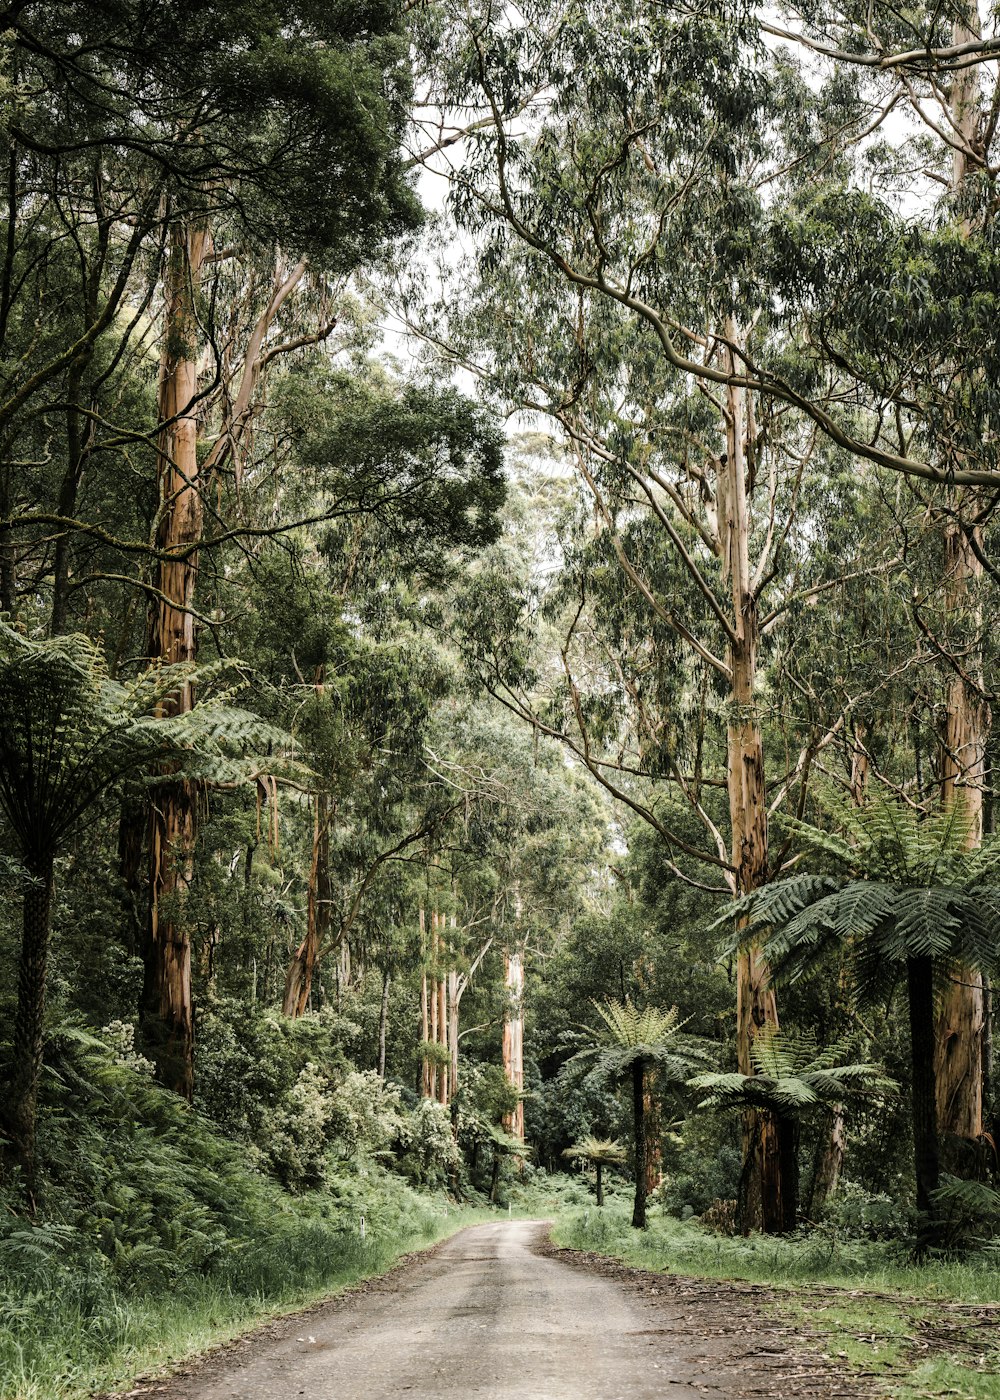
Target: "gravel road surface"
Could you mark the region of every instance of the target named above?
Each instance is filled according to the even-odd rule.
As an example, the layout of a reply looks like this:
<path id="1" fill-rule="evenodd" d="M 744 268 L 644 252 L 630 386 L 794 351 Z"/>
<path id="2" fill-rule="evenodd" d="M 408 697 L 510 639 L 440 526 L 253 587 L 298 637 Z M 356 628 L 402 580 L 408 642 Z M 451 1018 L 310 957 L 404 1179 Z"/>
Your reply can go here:
<path id="1" fill-rule="evenodd" d="M 761 1316 L 741 1305 L 719 1307 L 718 1296 L 670 1298 L 670 1280 L 644 1275 L 654 1281 L 641 1287 L 569 1262 L 545 1244 L 546 1226 L 537 1222 L 507 1221 L 472 1227 L 363 1290 L 285 1321 L 183 1377 L 136 1392 L 174 1400 L 305 1400 L 577 1400 L 737 1400 L 862 1395 L 815 1355 L 802 1354 L 768 1319 L 761 1337 Z"/>

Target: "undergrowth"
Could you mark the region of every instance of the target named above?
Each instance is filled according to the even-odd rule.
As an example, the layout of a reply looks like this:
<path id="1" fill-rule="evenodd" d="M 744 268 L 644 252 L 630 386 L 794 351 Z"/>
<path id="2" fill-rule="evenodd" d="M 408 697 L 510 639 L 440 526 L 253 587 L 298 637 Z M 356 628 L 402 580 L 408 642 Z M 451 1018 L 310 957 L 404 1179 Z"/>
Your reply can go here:
<path id="1" fill-rule="evenodd" d="M 239 1332 L 266 1315 L 291 1308 L 383 1271 L 404 1252 L 431 1243 L 474 1217 L 449 1205 L 443 1193 L 417 1189 L 360 1149 L 348 1161 L 330 1154 L 319 1187 L 294 1193 L 248 1163 L 247 1149 L 223 1137 L 205 1117 L 91 1044 L 67 1044 L 47 1067 L 46 1110 L 40 1121 L 40 1175 L 35 1216 L 25 1216 L 16 1183 L 0 1194 L 0 1400 L 72 1400 L 124 1384 L 141 1371 L 156 1370 Z"/>
<path id="2" fill-rule="evenodd" d="M 629 1226 L 630 1201 L 624 1196 L 612 1198 L 602 1211 L 590 1206 L 565 1212 L 557 1222 L 553 1236 L 560 1245 L 617 1256 L 640 1268 L 785 1286 L 826 1284 L 974 1304 L 1000 1301 L 1000 1274 L 996 1252 L 987 1251 L 961 1259 L 941 1259 L 917 1266 L 908 1258 L 906 1245 L 890 1240 L 870 1240 L 839 1236 L 836 1231 L 814 1230 L 790 1237 L 755 1235 L 748 1237 L 718 1235 L 695 1221 L 681 1221 L 666 1215 L 652 1215 L 648 1230 L 638 1232 Z"/>

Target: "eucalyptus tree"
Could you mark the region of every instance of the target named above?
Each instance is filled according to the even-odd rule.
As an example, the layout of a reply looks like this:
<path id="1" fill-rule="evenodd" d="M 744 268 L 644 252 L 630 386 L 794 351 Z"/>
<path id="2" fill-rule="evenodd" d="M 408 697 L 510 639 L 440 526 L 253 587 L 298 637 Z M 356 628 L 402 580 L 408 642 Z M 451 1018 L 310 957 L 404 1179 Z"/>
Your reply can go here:
<path id="1" fill-rule="evenodd" d="M 564 437 L 594 523 L 579 521 L 562 582 L 559 686 L 547 712 L 520 678 L 498 675 L 495 687 L 516 712 L 567 741 L 603 784 L 661 831 L 669 859 L 691 879 L 688 857 L 704 862 L 717 889 L 745 892 L 765 884 L 776 866 L 768 844 L 768 814 L 799 791 L 816 753 L 845 730 L 845 714 L 833 715 L 826 730 L 803 734 L 798 750 L 769 786 L 761 710 L 763 657 L 790 609 L 824 592 L 810 565 L 814 531 L 807 506 L 813 476 L 842 466 L 797 401 L 780 403 L 745 367 L 763 355 L 798 373 L 771 287 L 771 210 L 809 182 L 843 179 L 850 138 L 874 119 L 870 106 L 848 88 L 821 103 L 789 65 L 765 72 L 753 24 L 744 19 L 668 10 L 607 16 L 583 5 L 556 19 L 538 6 L 510 25 L 458 18 L 476 55 L 477 93 L 492 117 L 487 131 L 468 135 L 468 156 L 452 176 L 455 214 L 479 238 L 479 295 L 468 315 L 457 307 L 438 338 L 451 338 L 501 400 L 549 414 Z M 758 1027 L 778 1023 L 774 992 L 758 952 L 747 948 L 739 959 L 737 1033 L 741 1065 L 751 1072 L 750 1045 Z M 777 1180 L 777 1144 L 751 1131 L 760 1174 Z M 667 778 L 687 815 L 656 799 L 657 780 Z M 857 571 L 884 574 L 896 560 L 869 554 Z M 724 729 L 721 753 L 701 741 L 707 723 Z M 712 769 L 724 771 L 726 811 L 714 799 Z M 675 716 L 683 709 L 694 715 L 682 750 Z M 768 1226 L 768 1200 L 755 1191 L 762 1213 L 756 1223 Z M 527 99 L 527 84 L 541 79 L 542 97 Z"/>
<path id="2" fill-rule="evenodd" d="M 986 672 L 988 612 L 983 579 L 993 573 L 987 536 L 993 505 L 988 474 L 995 469 L 996 424 L 994 311 L 997 153 L 997 35 L 984 32 L 978 5 L 958 0 L 949 6 L 877 7 L 859 30 L 854 9 L 774 16 L 767 28 L 828 72 L 855 75 L 881 101 L 888 97 L 909 109 L 916 162 L 897 162 L 896 189 L 884 180 L 865 194 L 844 192 L 835 212 L 820 203 L 794 233 L 797 291 L 792 294 L 811 331 L 822 322 L 824 344 L 857 382 L 894 414 L 901 450 L 921 453 L 938 468 L 940 487 L 925 492 L 926 520 L 937 540 L 937 586 L 915 595 L 914 611 L 940 666 L 941 750 L 937 776 L 942 803 L 964 809 L 970 846 L 982 839 L 993 686 Z M 958 1170 L 983 1140 L 983 1056 L 987 1032 L 982 977 L 974 968 L 958 970 L 941 999 L 937 1035 L 938 1108 L 948 1162 Z M 921 226 L 909 212 L 917 198 L 926 212 Z"/>

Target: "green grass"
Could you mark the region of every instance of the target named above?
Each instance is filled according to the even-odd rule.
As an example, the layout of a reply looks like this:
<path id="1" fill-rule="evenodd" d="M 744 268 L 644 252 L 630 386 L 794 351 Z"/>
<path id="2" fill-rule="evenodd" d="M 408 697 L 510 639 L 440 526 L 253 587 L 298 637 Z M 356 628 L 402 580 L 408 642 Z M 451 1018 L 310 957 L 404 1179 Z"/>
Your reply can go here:
<path id="1" fill-rule="evenodd" d="M 98 1262 L 99 1255 L 67 1254 L 30 1239 L 31 1231 L 21 1231 L 14 1252 L 28 1253 L 0 1287 L 0 1397 L 4 1400 L 80 1400 L 97 1392 L 127 1388 L 138 1374 L 159 1373 L 274 1316 L 294 1310 L 387 1270 L 405 1252 L 428 1246 L 485 1214 L 448 1207 L 443 1197 L 430 1197 L 382 1177 L 373 1187 L 365 1240 L 360 1239 L 356 1209 L 345 1223 L 342 1211 L 320 1195 L 285 1204 L 271 1219 L 271 1231 L 235 1242 L 221 1253 L 208 1272 L 192 1272 L 164 1287 L 155 1277 L 123 1279 Z"/>
<path id="2" fill-rule="evenodd" d="M 878 1378 L 886 1391 L 902 1400 L 996 1400 L 1000 1393 L 1000 1341 L 991 1306 L 1000 1301 L 1000 1275 L 994 1255 L 916 1265 L 906 1258 L 901 1246 L 815 1232 L 792 1238 L 718 1236 L 696 1223 L 654 1215 L 647 1231 L 634 1231 L 629 1224 L 630 1202 L 619 1196 L 601 1211 L 589 1205 L 560 1214 L 552 1235 L 558 1245 L 614 1256 L 642 1270 L 762 1284 L 774 1290 L 772 1304 L 762 1300 L 761 1307 L 795 1324 L 796 1331 L 833 1360 Z"/>

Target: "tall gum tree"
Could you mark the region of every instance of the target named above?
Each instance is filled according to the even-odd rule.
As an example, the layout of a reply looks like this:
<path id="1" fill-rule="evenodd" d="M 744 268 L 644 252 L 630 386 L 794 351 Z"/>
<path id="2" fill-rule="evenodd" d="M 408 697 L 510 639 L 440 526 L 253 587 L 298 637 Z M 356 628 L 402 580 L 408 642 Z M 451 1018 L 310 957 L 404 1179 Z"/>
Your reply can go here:
<path id="1" fill-rule="evenodd" d="M 823 342 L 884 418 L 894 417 L 902 455 L 923 453 L 942 489 L 924 496 L 928 521 L 941 546 L 935 594 L 938 605 L 935 626 L 918 617 L 945 674 L 939 729 L 938 787 L 943 806 L 960 810 L 971 849 L 981 842 L 991 719 L 984 665 L 982 596 L 988 556 L 984 537 L 994 507 L 987 487 L 996 468 L 996 337 L 978 312 L 980 290 L 995 278 L 991 223 L 996 181 L 997 34 L 984 34 L 978 7 L 962 0 L 947 9 L 917 6 L 902 13 L 884 7 L 859 25 L 861 7 L 817 12 L 809 21 L 764 27 L 842 76 L 852 73 L 882 100 L 910 110 L 912 132 L 930 138 L 935 149 L 923 171 L 927 183 L 898 188 L 891 178 L 841 204 L 826 243 L 859 249 L 858 232 L 875 216 L 883 231 L 878 265 L 865 254 L 832 278 L 828 259 L 810 315 L 811 329 L 824 324 Z M 983 1042 L 987 1035 L 982 974 L 971 967 L 941 968 L 946 986 L 937 1003 L 935 1063 L 936 1098 L 944 1161 L 961 1174 L 983 1170 Z M 881 328 L 870 323 L 870 308 L 881 297 L 898 308 Z M 917 249 L 924 270 L 904 312 L 900 299 L 916 286 L 910 278 Z"/>
<path id="2" fill-rule="evenodd" d="M 585 6 L 551 24 L 532 6 L 512 28 L 465 22 L 486 131 L 465 130 L 468 159 L 451 174 L 455 213 L 481 241 L 479 298 L 423 332 L 478 369 L 489 393 L 555 419 L 593 504 L 595 549 L 614 560 L 657 634 L 670 640 L 624 656 L 612 622 L 601 636 L 599 572 L 578 571 L 566 588 L 561 714 L 493 669 L 492 686 L 527 721 L 567 742 L 605 786 L 660 830 L 671 867 L 690 878 L 689 858 L 705 860 L 730 891 L 750 892 L 774 874 L 767 830 L 769 813 L 800 791 L 813 761 L 845 729 L 843 713 L 823 732 L 804 735 L 800 750 L 768 788 L 761 722 L 760 652 L 791 606 L 822 594 L 809 583 L 807 532 L 797 534 L 803 478 L 823 456 L 810 415 L 778 404 L 751 366 L 784 342 L 780 319 L 772 319 L 754 243 L 765 248 L 768 204 L 787 197 L 790 169 L 811 180 L 838 168 L 845 143 L 880 118 L 860 101 L 824 118 L 789 70 L 772 87 L 755 57 L 753 33 L 711 17 L 618 14 L 622 30 Z M 664 740 L 671 726 L 642 673 L 662 673 L 679 654 L 675 702 L 710 678 L 706 695 L 721 692 L 726 707 L 725 816 L 706 795 L 699 750 L 690 767 Z M 744 1226 L 786 1229 L 779 1144 L 764 1117 L 747 1128 Z M 742 1067 L 752 1073 L 749 1051 L 754 1031 L 778 1019 L 768 969 L 755 949 L 740 958 L 736 1038 Z M 658 765 L 616 761 L 600 685 L 634 711 L 641 747 L 658 748 Z M 655 779 L 666 776 L 702 832 L 702 844 L 656 806 Z M 792 111 L 811 111 L 803 132 L 785 117 Z M 878 559 L 859 571 L 892 569 L 892 559 Z M 538 86 L 517 79 L 530 71 Z"/>
<path id="3" fill-rule="evenodd" d="M 202 347 L 196 307 L 209 240 L 207 228 L 181 216 L 171 226 L 165 286 L 164 339 L 159 388 L 159 506 L 156 539 L 157 546 L 156 597 L 151 610 L 148 655 L 167 664 L 192 663 L 196 660 L 195 598 L 198 547 L 202 539 L 203 515 L 198 452 L 198 369 Z M 190 780 L 180 780 L 166 787 L 152 803 L 150 834 L 150 900 L 144 1000 L 147 1036 L 162 1082 L 190 1100 L 193 1092 L 194 1024 L 191 986 L 191 943 L 183 902 L 192 875 L 197 793 Z M 192 710 L 193 690 L 188 681 L 162 704 L 165 714 L 181 714 Z"/>
<path id="4" fill-rule="evenodd" d="M 991 715 L 984 688 L 980 599 L 983 578 L 982 517 L 984 503 L 980 492 L 958 492 L 944 530 L 944 607 L 957 627 L 948 651 L 963 658 L 948 681 L 942 738 L 941 799 L 946 808 L 960 807 L 967 824 L 967 843 L 972 850 L 982 841 L 987 758 Z M 936 1102 L 943 1161 L 953 1171 L 974 1171 L 984 1137 L 983 1104 L 983 1065 L 985 1026 L 983 973 L 978 969 L 962 967 L 947 970 L 947 984 L 937 1006 L 935 1053 Z M 951 193 L 964 237 L 972 230 L 961 208 L 980 158 L 978 131 L 983 116 L 978 65 L 972 64 L 954 74 L 951 92 L 951 114 L 954 130 Z M 978 15 L 969 5 L 953 24 L 952 41 L 956 47 L 982 40 Z"/>

